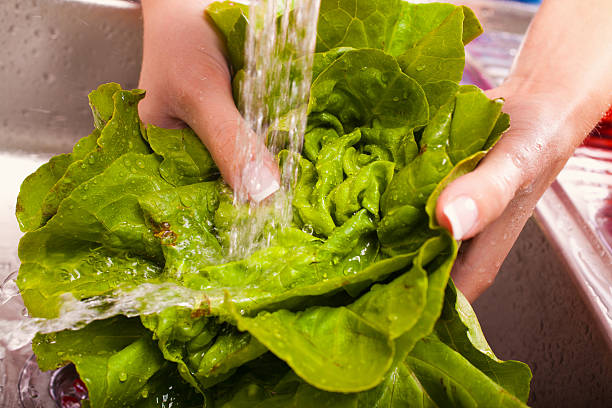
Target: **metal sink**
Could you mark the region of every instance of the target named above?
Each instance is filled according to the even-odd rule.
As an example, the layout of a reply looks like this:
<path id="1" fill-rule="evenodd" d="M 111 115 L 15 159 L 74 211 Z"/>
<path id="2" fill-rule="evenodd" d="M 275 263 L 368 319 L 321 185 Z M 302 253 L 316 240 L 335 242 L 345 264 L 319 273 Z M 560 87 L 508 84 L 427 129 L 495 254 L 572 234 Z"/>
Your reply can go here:
<path id="1" fill-rule="evenodd" d="M 118 0 L 3 0 L 0 5 L 0 185 L 0 283 L 19 267 L 16 250 L 20 234 L 14 216 L 15 201 L 21 181 L 53 154 L 69 151 L 77 139 L 88 134 L 93 126 L 87 103 L 87 93 L 103 82 L 115 81 L 127 88 L 136 87 L 141 55 L 141 23 L 139 4 Z M 531 403 L 535 406 L 607 406 L 612 399 L 612 355 L 592 310 L 583 301 L 565 266 L 565 261 L 553 248 L 533 219 L 528 224 L 502 268 L 494 286 L 474 304 L 485 333 L 493 348 L 501 358 L 521 359 L 531 365 L 534 375 Z M 0 363 L 0 407 L 18 407 L 17 392 L 18 374 L 31 350 L 9 352 Z M 496 7 L 481 1 L 471 1 L 480 4 L 489 15 L 481 15 L 495 29 L 524 31 L 534 10 L 520 8 L 516 22 L 494 20 L 491 13 Z M 17 300 L 0 306 L 0 319 L 22 319 L 23 307 Z"/>

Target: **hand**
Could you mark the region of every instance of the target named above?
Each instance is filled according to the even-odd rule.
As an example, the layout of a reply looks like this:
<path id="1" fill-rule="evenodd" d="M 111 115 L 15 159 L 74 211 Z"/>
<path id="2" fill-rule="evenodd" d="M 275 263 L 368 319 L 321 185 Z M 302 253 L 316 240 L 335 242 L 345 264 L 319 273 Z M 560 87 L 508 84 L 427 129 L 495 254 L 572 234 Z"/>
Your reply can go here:
<path id="1" fill-rule="evenodd" d="M 452 182 L 439 197 L 436 209 L 436 217 L 440 224 L 450 230 L 456 238 L 464 240 L 452 272 L 455 283 L 471 302 L 475 300 L 493 281 L 497 272 L 541 196 L 553 181 L 575 149 L 603 115 L 612 101 L 612 45 L 608 39 L 612 37 L 610 25 L 605 25 L 603 15 L 612 16 L 612 3 L 607 0 L 598 0 L 557 2 L 550 0 L 544 2 L 530 29 L 525 43 L 509 79 L 500 87 L 488 92 L 490 97 L 503 97 L 506 101 L 504 109 L 511 116 L 511 128 L 490 152 L 476 170 Z M 576 21 L 571 30 L 559 29 L 559 21 Z"/>
<path id="2" fill-rule="evenodd" d="M 252 201 L 260 201 L 279 189 L 279 173 L 275 160 L 262 143 L 252 147 L 252 151 L 242 155 L 236 144 L 237 137 L 243 138 L 245 146 L 248 135 L 240 134 L 239 130 L 244 127 L 242 118 L 235 106 L 231 90 L 231 78 L 223 42 L 213 25 L 203 13 L 210 0 L 143 0 L 144 40 L 142 65 L 139 86 L 147 91 L 146 96 L 139 106 L 139 113 L 144 123 L 169 128 L 191 127 L 202 140 L 210 152 L 224 179 L 235 189 L 242 185 Z M 257 148 L 264 158 L 264 166 L 256 166 L 253 160 Z"/>
<path id="3" fill-rule="evenodd" d="M 551 94 L 537 95 L 525 93 L 507 84 L 488 92 L 490 98 L 503 97 L 506 101 L 503 110 L 511 115 L 511 130 L 505 134 L 477 168 L 472 172 L 452 182 L 441 194 L 436 209 L 437 218 L 442 225 L 451 230 L 456 239 L 464 239 L 452 273 L 454 282 L 470 301 L 474 300 L 492 283 L 500 267 L 534 209 L 537 202 L 586 134 L 567 120 L 561 119 L 556 104 L 550 102 L 555 96 Z"/>

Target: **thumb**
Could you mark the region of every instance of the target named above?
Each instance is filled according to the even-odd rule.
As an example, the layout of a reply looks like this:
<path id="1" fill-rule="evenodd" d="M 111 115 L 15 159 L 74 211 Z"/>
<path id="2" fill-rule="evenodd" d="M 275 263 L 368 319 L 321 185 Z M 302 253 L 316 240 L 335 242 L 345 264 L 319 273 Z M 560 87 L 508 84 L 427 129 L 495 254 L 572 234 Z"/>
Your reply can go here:
<path id="1" fill-rule="evenodd" d="M 250 128 L 235 106 L 229 86 L 225 87 L 210 87 L 205 93 L 200 93 L 198 98 L 188 98 L 183 106 L 184 113 L 182 116 L 184 120 L 198 135 L 209 150 L 223 177 L 238 195 L 256 202 L 260 202 L 277 191 L 280 187 L 278 166 L 274 157 L 267 149 L 262 138 L 258 137 Z"/>
<path id="2" fill-rule="evenodd" d="M 436 217 L 440 225 L 448 229 L 458 241 L 470 238 L 482 231 L 489 224 L 500 216 L 521 187 L 525 177 L 525 170 L 515 163 L 511 149 L 512 143 L 507 144 L 500 142 L 475 170 L 453 181 L 447 186 L 438 199 L 436 209 Z"/>

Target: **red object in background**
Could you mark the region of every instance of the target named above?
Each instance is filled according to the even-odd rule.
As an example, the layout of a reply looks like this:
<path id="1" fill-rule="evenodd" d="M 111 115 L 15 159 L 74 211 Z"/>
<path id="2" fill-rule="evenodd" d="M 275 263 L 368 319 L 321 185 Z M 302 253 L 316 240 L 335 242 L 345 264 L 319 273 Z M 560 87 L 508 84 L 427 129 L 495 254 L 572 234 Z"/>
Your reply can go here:
<path id="1" fill-rule="evenodd" d="M 69 395 L 66 395 L 61 398 L 61 407 L 64 408 L 80 408 L 81 406 L 80 401 L 77 397 Z"/>
<path id="2" fill-rule="evenodd" d="M 610 109 L 598 125 L 585 140 L 584 144 L 588 146 L 612 149 L 612 109 Z"/>
<path id="3" fill-rule="evenodd" d="M 73 387 L 75 391 L 76 396 L 80 399 L 84 399 L 88 397 L 88 391 L 86 386 L 84 382 L 79 378 L 77 378 L 73 383 Z"/>

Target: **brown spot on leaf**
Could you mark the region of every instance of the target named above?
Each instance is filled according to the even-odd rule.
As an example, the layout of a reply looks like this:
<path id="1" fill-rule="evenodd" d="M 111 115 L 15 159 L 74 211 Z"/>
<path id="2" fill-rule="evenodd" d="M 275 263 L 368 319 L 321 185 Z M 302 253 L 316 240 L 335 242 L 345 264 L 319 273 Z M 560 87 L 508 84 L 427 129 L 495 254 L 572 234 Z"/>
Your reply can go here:
<path id="1" fill-rule="evenodd" d="M 154 234 L 154 236 L 160 239 L 162 245 L 170 246 L 174 246 L 176 242 L 178 236 L 175 232 L 171 230 L 171 225 L 167 222 L 163 222 L 155 226 L 157 231 Z"/>
<path id="2" fill-rule="evenodd" d="M 23 206 L 21 197 L 18 197 L 16 205 L 16 212 L 22 212 L 24 211 L 24 207 Z"/>
<path id="3" fill-rule="evenodd" d="M 210 300 L 207 296 L 204 302 L 204 303 L 206 303 L 199 308 L 191 311 L 191 316 L 193 319 L 201 317 L 209 316 L 211 313 L 211 304 Z"/>

